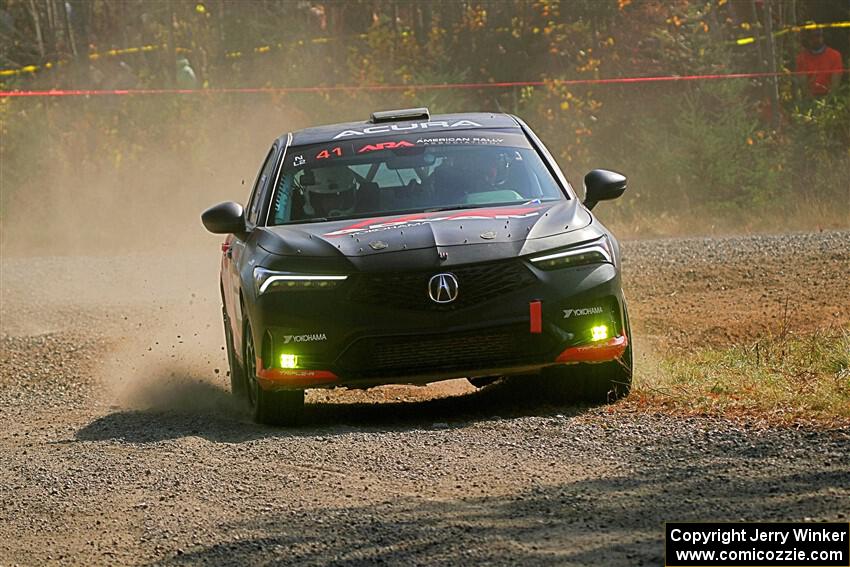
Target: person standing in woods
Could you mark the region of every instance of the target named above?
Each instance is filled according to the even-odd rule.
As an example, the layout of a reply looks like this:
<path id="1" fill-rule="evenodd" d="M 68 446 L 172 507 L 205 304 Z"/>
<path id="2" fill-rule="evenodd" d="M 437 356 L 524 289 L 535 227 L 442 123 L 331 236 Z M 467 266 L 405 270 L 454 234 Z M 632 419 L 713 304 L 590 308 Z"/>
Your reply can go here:
<path id="1" fill-rule="evenodd" d="M 180 57 L 176 63 L 176 83 L 178 88 L 183 89 L 193 89 L 197 87 L 197 80 L 196 75 L 187 58 Z"/>
<path id="2" fill-rule="evenodd" d="M 838 89 L 843 71 L 843 67 L 841 54 L 824 43 L 822 29 L 809 29 L 803 31 L 802 38 L 803 48 L 796 57 L 796 71 L 808 73 L 806 75 L 798 75 L 798 83 L 804 96 L 813 98 L 825 96 Z"/>

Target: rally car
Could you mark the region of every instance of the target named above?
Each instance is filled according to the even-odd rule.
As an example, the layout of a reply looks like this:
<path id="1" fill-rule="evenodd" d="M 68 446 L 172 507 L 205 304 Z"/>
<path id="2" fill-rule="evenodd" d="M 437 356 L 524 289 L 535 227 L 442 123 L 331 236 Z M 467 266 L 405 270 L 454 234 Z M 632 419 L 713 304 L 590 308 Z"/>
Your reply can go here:
<path id="1" fill-rule="evenodd" d="M 220 284 L 232 392 L 248 401 L 257 422 L 282 425 L 296 422 L 303 409 L 305 388 L 363 388 L 384 384 L 418 384 L 463 377 L 478 385 L 503 377 L 530 388 L 546 387 L 574 398 L 598 401 L 612 400 L 628 392 L 633 367 L 629 320 L 621 287 L 619 247 L 615 237 L 589 212 L 598 201 L 619 197 L 627 187 L 624 175 L 597 168 L 586 175 L 583 203 L 541 141 L 522 120 L 512 115 L 483 113 L 432 115 L 424 108 L 373 113 L 368 121 L 310 128 L 283 135 L 272 144 L 258 174 L 246 206 L 226 201 L 203 212 L 201 221 L 210 232 L 228 235 L 223 243 Z"/>

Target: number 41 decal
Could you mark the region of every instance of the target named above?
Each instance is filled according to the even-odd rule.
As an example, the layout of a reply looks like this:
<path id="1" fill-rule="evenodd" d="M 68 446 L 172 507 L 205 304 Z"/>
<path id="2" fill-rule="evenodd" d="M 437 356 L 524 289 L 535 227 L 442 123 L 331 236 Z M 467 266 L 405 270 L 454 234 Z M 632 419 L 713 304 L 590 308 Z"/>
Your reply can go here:
<path id="1" fill-rule="evenodd" d="M 316 159 L 324 159 L 332 157 L 331 153 L 338 157 L 341 157 L 343 152 L 341 147 L 335 147 L 329 150 L 324 150 L 317 154 Z"/>

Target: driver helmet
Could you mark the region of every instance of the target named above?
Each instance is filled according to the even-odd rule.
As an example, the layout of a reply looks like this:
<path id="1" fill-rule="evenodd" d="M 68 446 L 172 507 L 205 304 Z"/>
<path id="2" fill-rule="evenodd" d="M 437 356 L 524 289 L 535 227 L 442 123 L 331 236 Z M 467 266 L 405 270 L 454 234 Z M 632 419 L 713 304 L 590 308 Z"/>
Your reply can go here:
<path id="1" fill-rule="evenodd" d="M 310 216 L 323 217 L 335 217 L 348 215 L 354 212 L 357 185 L 354 175 L 348 167 L 342 166 L 320 168 L 313 170 L 314 183 L 303 186 L 304 198 L 304 212 Z"/>

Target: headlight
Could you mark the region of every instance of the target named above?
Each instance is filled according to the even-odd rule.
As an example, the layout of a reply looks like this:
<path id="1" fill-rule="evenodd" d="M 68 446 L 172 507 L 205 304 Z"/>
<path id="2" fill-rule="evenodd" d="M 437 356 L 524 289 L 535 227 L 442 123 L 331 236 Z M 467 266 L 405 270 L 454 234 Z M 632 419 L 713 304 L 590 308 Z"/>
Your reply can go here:
<path id="1" fill-rule="evenodd" d="M 322 290 L 332 289 L 347 279 L 348 275 L 326 275 L 297 273 L 274 271 L 259 267 L 255 267 L 253 272 L 255 284 L 258 295 L 268 292 L 277 291 Z"/>
<path id="2" fill-rule="evenodd" d="M 544 270 L 552 270 L 583 265 L 602 263 L 613 263 L 613 255 L 607 237 L 603 236 L 597 240 L 561 250 L 530 258 L 531 262 L 537 267 Z"/>

